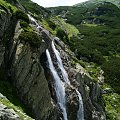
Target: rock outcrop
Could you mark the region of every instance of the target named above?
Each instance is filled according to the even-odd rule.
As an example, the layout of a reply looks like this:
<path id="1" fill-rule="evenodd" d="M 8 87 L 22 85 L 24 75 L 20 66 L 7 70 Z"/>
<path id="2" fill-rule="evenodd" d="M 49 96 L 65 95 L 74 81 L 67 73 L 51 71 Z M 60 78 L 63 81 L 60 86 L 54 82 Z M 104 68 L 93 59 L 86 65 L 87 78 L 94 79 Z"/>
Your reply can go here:
<path id="1" fill-rule="evenodd" d="M 20 120 L 19 116 L 17 115 L 13 109 L 8 109 L 7 106 L 4 105 L 0 103 L 0 119 L 3 120 Z"/>

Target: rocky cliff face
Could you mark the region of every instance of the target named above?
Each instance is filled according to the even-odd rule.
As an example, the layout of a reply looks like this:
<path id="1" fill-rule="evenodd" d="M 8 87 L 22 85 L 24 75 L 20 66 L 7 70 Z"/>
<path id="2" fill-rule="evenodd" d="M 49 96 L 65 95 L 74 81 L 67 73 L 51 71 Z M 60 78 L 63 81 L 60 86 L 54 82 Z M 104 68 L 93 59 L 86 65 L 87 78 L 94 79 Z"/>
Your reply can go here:
<path id="1" fill-rule="evenodd" d="M 1 9 L 0 27 L 1 25 L 0 34 L 0 63 L 1 69 L 3 69 L 7 79 L 16 87 L 19 97 L 23 103 L 27 105 L 31 109 L 36 120 L 62 120 L 63 116 L 61 111 L 57 105 L 54 90 L 53 91 L 54 85 L 52 79 L 52 75 L 49 70 L 47 64 L 47 60 L 45 52 L 48 48 L 53 55 L 51 48 L 51 43 L 54 39 L 56 47 L 60 53 L 63 63 L 64 67 L 68 74 L 68 77 L 73 87 L 73 88 L 66 87 L 66 91 L 68 96 L 67 103 L 67 108 L 68 108 L 67 112 L 69 116 L 67 120 L 76 120 L 76 113 L 78 109 L 78 104 L 77 97 L 74 92 L 76 88 L 79 90 L 82 96 L 84 105 L 84 112 L 86 120 L 106 120 L 105 115 L 103 109 L 100 104 L 104 103 L 101 98 L 102 91 L 97 83 L 94 83 L 92 79 L 78 63 L 72 68 L 72 62 L 74 57 L 75 57 L 73 53 L 68 49 L 66 45 L 57 38 L 50 33 L 41 26 L 37 27 L 33 21 L 29 22 L 31 27 L 38 36 L 42 38 L 42 40 L 39 46 L 32 46 L 29 42 L 19 39 L 19 37 L 23 30 L 20 25 L 20 21 L 10 13 L 2 8 Z M 1 108 L 5 107 L 3 104 Z M 56 63 L 55 59 L 53 62 Z M 11 118 L 6 118 L 9 119 Z"/>

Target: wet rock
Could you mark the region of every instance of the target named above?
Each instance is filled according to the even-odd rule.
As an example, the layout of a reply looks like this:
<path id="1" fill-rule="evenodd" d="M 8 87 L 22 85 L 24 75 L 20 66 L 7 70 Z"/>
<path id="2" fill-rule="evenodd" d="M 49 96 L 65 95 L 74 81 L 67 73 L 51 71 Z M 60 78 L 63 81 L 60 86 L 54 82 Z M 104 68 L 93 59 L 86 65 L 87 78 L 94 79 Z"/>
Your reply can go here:
<path id="1" fill-rule="evenodd" d="M 66 87 L 66 94 L 67 96 L 66 97 L 67 101 L 66 99 L 67 105 L 68 119 L 69 120 L 76 120 L 77 116 L 78 107 L 79 105 L 78 100 L 77 96 L 78 97 L 76 94 L 76 92 L 75 88 L 71 87 L 73 86 L 70 86 Z"/>

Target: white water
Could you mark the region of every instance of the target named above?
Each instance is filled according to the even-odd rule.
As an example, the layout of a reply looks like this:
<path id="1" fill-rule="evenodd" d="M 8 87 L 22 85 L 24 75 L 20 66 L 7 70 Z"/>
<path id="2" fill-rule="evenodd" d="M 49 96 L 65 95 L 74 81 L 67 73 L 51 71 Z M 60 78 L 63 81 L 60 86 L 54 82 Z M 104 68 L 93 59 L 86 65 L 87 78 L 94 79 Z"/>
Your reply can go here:
<path id="1" fill-rule="evenodd" d="M 79 108 L 77 114 L 77 120 L 84 120 L 84 109 L 83 104 L 82 97 L 78 90 L 76 90 L 77 96 L 78 94 L 79 102 Z"/>
<path id="2" fill-rule="evenodd" d="M 66 83 L 70 84 L 70 82 L 68 78 L 68 75 L 63 66 L 62 61 L 60 55 L 60 54 L 57 49 L 56 50 L 53 40 L 52 42 L 52 48 L 56 56 L 59 68 L 60 68 L 63 78 Z"/>
<path id="3" fill-rule="evenodd" d="M 61 70 L 62 75 L 65 82 L 70 85 L 70 82 L 68 78 L 68 75 L 63 66 L 62 60 L 61 59 L 60 54 L 57 49 L 56 50 L 53 40 L 52 43 L 52 48 L 55 54 L 57 59 L 58 65 Z M 76 90 L 77 96 L 78 94 L 79 102 L 79 108 L 77 114 L 77 120 L 84 120 L 84 111 L 82 97 L 78 90 Z"/>
<path id="4" fill-rule="evenodd" d="M 55 91 L 57 96 L 57 100 L 59 101 L 57 101 L 59 105 L 63 112 L 63 114 L 64 120 L 67 120 L 67 116 L 66 107 L 65 102 L 66 104 L 65 99 L 65 89 L 64 84 L 60 79 L 57 73 L 57 71 L 56 71 L 51 58 L 50 54 L 48 50 L 46 50 L 46 54 L 48 59 L 50 69 L 54 78 L 55 82 Z"/>
<path id="5" fill-rule="evenodd" d="M 30 15 L 28 14 L 29 19 L 38 27 L 39 27 L 39 25 L 35 19 Z"/>
<path id="6" fill-rule="evenodd" d="M 37 28 L 42 28 L 38 23 L 36 19 L 35 19 L 30 15 L 28 14 L 29 19 L 35 24 Z"/>

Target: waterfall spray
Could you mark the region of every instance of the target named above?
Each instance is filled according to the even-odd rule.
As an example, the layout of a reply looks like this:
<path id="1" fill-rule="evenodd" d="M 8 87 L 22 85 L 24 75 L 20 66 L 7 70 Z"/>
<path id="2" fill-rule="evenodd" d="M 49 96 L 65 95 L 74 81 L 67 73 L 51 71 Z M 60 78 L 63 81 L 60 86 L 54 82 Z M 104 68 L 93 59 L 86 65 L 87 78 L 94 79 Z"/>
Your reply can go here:
<path id="1" fill-rule="evenodd" d="M 49 65 L 49 67 L 51 71 L 55 81 L 55 90 L 57 97 L 57 101 L 63 113 L 64 120 L 68 120 L 67 117 L 66 107 L 65 103 L 66 105 L 65 98 L 65 89 L 64 84 L 60 79 L 57 73 L 57 71 L 56 71 L 51 58 L 50 54 L 48 50 L 46 50 L 46 54 L 48 59 Z"/>

